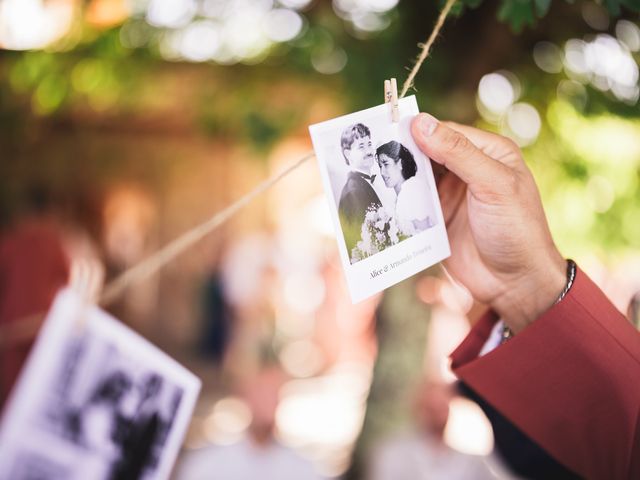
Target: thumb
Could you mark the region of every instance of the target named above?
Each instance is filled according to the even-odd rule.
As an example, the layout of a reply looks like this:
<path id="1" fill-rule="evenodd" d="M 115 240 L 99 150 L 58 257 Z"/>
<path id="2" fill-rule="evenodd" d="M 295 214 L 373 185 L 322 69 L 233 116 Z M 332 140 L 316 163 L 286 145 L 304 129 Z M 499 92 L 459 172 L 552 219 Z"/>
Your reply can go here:
<path id="1" fill-rule="evenodd" d="M 479 149 L 463 134 L 450 128 L 430 115 L 421 113 L 412 120 L 411 131 L 415 141 L 420 150 L 433 160 L 442 165 L 459 177 L 462 181 L 466 183 L 473 194 L 492 193 L 502 193 L 501 185 L 506 185 L 513 176 L 509 168 L 496 160 L 488 156 Z"/>

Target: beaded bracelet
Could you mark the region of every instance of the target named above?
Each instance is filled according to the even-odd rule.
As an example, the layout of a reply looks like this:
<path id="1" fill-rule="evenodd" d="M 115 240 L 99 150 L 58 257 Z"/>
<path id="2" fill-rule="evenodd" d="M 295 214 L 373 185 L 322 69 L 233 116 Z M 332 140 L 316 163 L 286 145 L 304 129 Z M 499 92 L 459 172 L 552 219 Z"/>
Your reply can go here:
<path id="1" fill-rule="evenodd" d="M 571 259 L 567 259 L 567 269 L 566 273 L 567 277 L 567 281 L 565 286 L 558 297 L 554 304 L 558 304 L 567 294 L 571 288 L 575 280 L 577 267 L 575 262 Z M 514 337 L 514 335 L 511 329 L 507 325 L 503 325 L 501 335 L 501 344 Z"/>

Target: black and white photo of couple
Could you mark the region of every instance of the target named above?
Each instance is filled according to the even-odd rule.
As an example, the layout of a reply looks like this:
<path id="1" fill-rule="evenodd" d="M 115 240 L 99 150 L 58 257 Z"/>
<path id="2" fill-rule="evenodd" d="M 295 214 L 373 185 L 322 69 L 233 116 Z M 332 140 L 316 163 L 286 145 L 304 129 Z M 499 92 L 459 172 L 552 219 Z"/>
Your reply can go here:
<path id="1" fill-rule="evenodd" d="M 182 390 L 152 370 L 133 368 L 134 362 L 121 356 L 115 347 L 86 335 L 70 341 L 59 374 L 53 380 L 49 395 L 43 398 L 43 415 L 38 422 L 41 427 L 60 440 L 59 448 L 66 444 L 66 451 L 76 450 L 78 458 L 85 464 L 82 470 L 93 478 L 113 480 L 152 478 L 157 466 L 182 398 Z M 27 466 L 43 463 L 42 452 L 32 453 L 23 459 L 18 478 L 29 478 L 33 472 Z M 56 475 L 45 475 L 37 478 L 57 479 Z M 60 464 L 58 469 L 47 468 L 48 471 L 65 470 Z M 56 457 L 46 459 L 50 464 Z"/>
<path id="2" fill-rule="evenodd" d="M 352 301 L 356 303 L 398 283 L 448 257 L 450 249 L 436 187 L 436 183 L 430 161 L 415 144 L 410 129 L 411 122 L 419 112 L 416 97 L 412 95 L 399 100 L 397 122 L 393 117 L 390 104 L 386 103 L 311 125 L 309 129 L 321 174 L 329 211 L 336 235 L 342 265 Z"/>
<path id="3" fill-rule="evenodd" d="M 369 127 L 363 123 L 353 123 L 342 131 L 340 142 L 341 150 L 349 171 L 338 201 L 338 213 L 349 258 L 351 264 L 375 254 L 408 238 L 434 226 L 437 221 L 429 187 L 426 178 L 418 173 L 418 165 L 413 154 L 406 146 L 395 140 L 375 144 L 376 139 Z M 376 182 L 376 177 L 381 178 L 383 182 Z"/>
<path id="4" fill-rule="evenodd" d="M 200 388 L 199 380 L 175 361 L 120 322 L 95 306 L 87 306 L 83 297 L 72 289 L 64 289 L 56 296 L 39 337 L 0 422 L 0 480 L 164 480 L 169 477 Z"/>

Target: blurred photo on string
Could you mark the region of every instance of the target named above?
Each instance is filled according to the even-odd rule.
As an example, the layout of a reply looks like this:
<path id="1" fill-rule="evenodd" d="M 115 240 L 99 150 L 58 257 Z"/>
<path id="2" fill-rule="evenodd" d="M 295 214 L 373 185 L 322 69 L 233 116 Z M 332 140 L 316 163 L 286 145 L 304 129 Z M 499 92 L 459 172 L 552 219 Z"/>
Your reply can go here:
<path id="1" fill-rule="evenodd" d="M 43 480 L 103 479 L 108 480 L 147 479 L 167 479 L 174 462 L 200 387 L 200 382 L 189 372 L 123 325 L 94 306 L 87 305 L 85 300 L 72 290 L 66 289 L 58 295 L 32 353 L 6 408 L 0 428 L 0 480 L 24 480 L 36 478 Z"/>
<path id="2" fill-rule="evenodd" d="M 280 398 L 280 389 L 286 379 L 283 372 L 276 366 L 265 366 L 252 377 L 247 379 L 240 388 L 241 396 L 251 411 L 251 421 L 245 438 L 231 445 L 212 445 L 187 453 L 182 461 L 178 466 L 176 480 L 320 480 L 324 478 L 316 472 L 311 462 L 290 448 L 280 443 L 276 436 L 276 413 Z"/>

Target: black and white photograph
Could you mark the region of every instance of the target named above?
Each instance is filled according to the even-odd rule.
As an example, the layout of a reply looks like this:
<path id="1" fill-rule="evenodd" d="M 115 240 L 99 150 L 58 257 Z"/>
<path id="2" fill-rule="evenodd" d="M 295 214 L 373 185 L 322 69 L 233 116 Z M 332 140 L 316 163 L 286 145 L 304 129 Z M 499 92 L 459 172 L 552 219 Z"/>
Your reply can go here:
<path id="1" fill-rule="evenodd" d="M 411 118 L 418 112 L 415 96 L 399 101 L 400 120 L 392 123 L 389 103 L 311 126 L 310 131 L 337 233 L 337 239 L 353 300 L 358 301 L 411 275 L 449 256 L 449 248 L 430 162 L 414 144 L 409 131 Z M 402 262 L 411 264 L 400 268 Z"/>
<path id="2" fill-rule="evenodd" d="M 84 306 L 82 301 L 73 291 L 67 290 L 59 294 L 32 355 L 7 409 L 0 433 L 0 479 L 24 480 L 94 479 L 164 479 L 168 477 L 182 440 L 200 387 L 199 380 L 170 358 L 116 320 L 95 307 Z"/>

